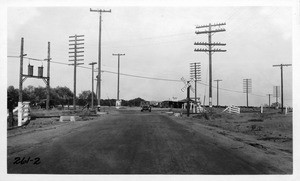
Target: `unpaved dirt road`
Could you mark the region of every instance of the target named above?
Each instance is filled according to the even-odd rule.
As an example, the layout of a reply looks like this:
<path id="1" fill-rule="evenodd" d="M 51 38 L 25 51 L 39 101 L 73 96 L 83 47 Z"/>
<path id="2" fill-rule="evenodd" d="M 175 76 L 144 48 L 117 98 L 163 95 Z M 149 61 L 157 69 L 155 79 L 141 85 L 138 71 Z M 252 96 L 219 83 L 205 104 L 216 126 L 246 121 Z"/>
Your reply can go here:
<path id="1" fill-rule="evenodd" d="M 173 120 L 168 116 L 163 114 L 152 112 L 124 111 L 120 111 L 120 113 L 111 115 L 91 121 L 87 121 L 81 125 L 70 129 L 71 124 L 63 126 L 54 130 L 48 130 L 35 133 L 28 133 L 26 138 L 26 135 L 19 135 L 14 137 L 8 138 L 8 157 L 7 161 L 8 173 L 63 174 L 264 174 L 275 173 L 280 174 L 284 172 L 269 165 L 266 161 L 254 161 L 249 157 L 244 155 L 237 150 L 224 147 L 220 144 L 216 144 L 214 139 L 203 132 L 190 129 L 188 125 L 181 124 Z M 22 144 L 17 142 L 18 137 L 29 139 L 33 137 L 44 137 L 47 131 L 53 131 L 50 136 L 30 144 L 26 146 L 26 140 Z M 14 164 L 17 157 L 33 160 L 23 164 Z M 40 164 L 34 164 L 35 159 L 39 159 Z M 68 127 L 69 131 L 64 131 L 62 127 Z M 9 146 L 14 144 L 22 146 Z"/>

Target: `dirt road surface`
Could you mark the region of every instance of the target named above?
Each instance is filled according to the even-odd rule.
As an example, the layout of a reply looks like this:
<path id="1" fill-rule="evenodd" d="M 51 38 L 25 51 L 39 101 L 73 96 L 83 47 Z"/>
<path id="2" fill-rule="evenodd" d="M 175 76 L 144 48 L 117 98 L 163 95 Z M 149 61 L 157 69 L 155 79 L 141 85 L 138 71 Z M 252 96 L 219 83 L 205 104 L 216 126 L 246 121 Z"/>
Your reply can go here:
<path id="1" fill-rule="evenodd" d="M 291 172 L 278 167 L 262 154 L 259 154 L 261 150 L 232 140 L 228 142 L 228 138 L 220 134 L 214 134 L 213 129 L 208 129 L 204 126 L 196 125 L 183 120 L 175 119 L 165 114 L 158 112 L 149 112 L 129 111 L 123 110 L 118 113 L 102 116 L 90 121 L 71 122 L 44 130 L 8 137 L 8 157 L 7 161 L 8 169 L 8 173 L 60 174 L 285 174 Z M 28 159 L 28 163 L 19 164 L 15 164 L 17 157 Z M 247 150 L 249 154 L 241 151 L 239 147 Z M 37 160 L 39 164 L 33 164 Z M 290 162 L 289 168 L 291 168 L 292 162 Z"/>

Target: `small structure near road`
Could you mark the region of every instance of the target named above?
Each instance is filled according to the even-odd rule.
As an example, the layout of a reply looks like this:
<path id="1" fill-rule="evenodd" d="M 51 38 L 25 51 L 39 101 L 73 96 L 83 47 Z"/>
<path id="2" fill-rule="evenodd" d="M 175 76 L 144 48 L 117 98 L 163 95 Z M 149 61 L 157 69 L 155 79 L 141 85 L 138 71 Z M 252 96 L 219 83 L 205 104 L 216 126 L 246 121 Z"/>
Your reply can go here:
<path id="1" fill-rule="evenodd" d="M 160 107 L 165 108 L 182 108 L 182 105 L 186 102 L 182 101 L 164 101 L 160 103 Z"/>
<path id="2" fill-rule="evenodd" d="M 234 113 L 239 114 L 240 114 L 240 108 L 236 106 L 232 105 L 233 106 L 229 106 L 223 111 L 222 112 Z"/>

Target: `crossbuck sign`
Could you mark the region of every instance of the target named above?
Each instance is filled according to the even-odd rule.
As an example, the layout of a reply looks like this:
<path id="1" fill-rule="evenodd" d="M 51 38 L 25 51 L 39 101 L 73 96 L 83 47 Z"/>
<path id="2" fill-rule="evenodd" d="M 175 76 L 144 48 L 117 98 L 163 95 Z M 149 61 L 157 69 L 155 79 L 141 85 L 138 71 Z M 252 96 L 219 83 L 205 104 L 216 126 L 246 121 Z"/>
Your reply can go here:
<path id="1" fill-rule="evenodd" d="M 191 86 L 190 89 L 192 92 L 195 92 L 193 86 L 192 88 L 191 83 L 193 83 L 195 81 L 193 77 L 190 81 L 185 81 L 187 80 L 183 77 L 182 76 L 181 80 L 185 85 L 181 90 L 183 93 L 187 88 L 187 87 Z"/>

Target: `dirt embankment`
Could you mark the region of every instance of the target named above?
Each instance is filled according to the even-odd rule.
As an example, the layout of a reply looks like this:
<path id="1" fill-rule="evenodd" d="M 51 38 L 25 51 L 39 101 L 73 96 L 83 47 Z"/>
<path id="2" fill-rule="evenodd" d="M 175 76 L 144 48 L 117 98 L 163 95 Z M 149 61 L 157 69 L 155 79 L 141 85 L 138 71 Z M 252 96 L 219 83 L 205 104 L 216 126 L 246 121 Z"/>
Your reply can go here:
<path id="1" fill-rule="evenodd" d="M 205 113 L 207 114 L 192 115 L 188 118 L 185 114 L 183 117 L 177 117 L 171 116 L 175 121 L 181 124 L 187 125 L 192 129 L 203 132 L 208 135 L 215 138 L 216 143 L 227 145 L 229 149 L 235 149 L 248 155 L 255 159 L 259 158 L 268 160 L 273 166 L 282 170 L 286 173 L 292 173 L 293 153 L 293 143 L 292 124 L 293 118 L 292 114 L 285 115 L 283 114 L 271 112 L 272 113 L 250 113 L 232 114 L 216 112 Z"/>
<path id="2" fill-rule="evenodd" d="M 256 139 L 274 143 L 275 144 L 280 145 L 285 148 L 285 151 L 292 153 L 292 122 L 293 118 L 291 114 L 286 115 L 278 113 L 262 113 L 264 114 L 256 113 L 229 114 L 225 113 L 216 113 L 212 114 L 205 118 L 205 116 L 201 115 L 194 116 L 195 119 L 200 123 L 211 126 L 221 128 L 227 131 L 239 133 L 243 133 L 243 134 L 252 136 Z"/>

